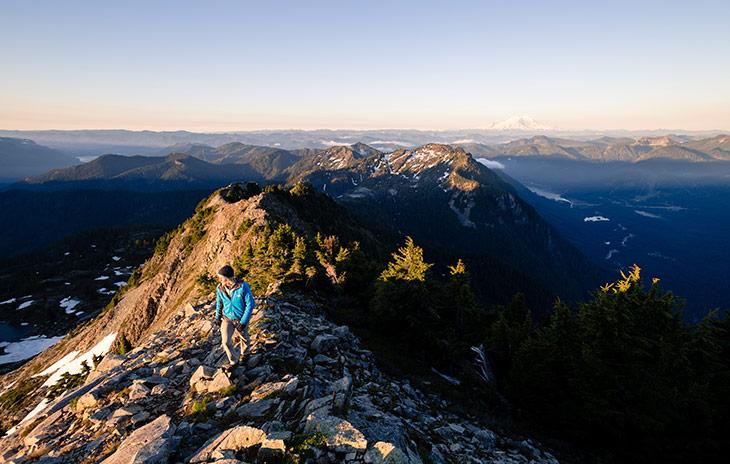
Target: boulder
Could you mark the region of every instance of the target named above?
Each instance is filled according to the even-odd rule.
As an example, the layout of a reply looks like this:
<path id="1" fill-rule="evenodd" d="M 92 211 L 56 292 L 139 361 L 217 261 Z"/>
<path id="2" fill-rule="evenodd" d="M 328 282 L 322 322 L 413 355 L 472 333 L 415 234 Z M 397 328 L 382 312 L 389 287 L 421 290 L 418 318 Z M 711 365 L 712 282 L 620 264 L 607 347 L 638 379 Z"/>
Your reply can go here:
<path id="1" fill-rule="evenodd" d="M 365 464 L 408 464 L 409 461 L 406 455 L 399 449 L 390 443 L 380 441 L 374 444 L 366 453 L 364 457 Z"/>
<path id="2" fill-rule="evenodd" d="M 348 409 L 353 389 L 353 381 L 351 376 L 347 375 L 346 376 L 332 383 L 331 387 L 334 397 L 332 406 L 335 413 L 341 413 Z"/>
<path id="3" fill-rule="evenodd" d="M 162 415 L 153 421 L 131 433 L 120 445 L 114 453 L 103 461 L 102 464 L 162 464 L 168 462 L 168 458 L 172 450 L 172 437 L 175 431 L 175 426 L 167 415 Z"/>
<path id="4" fill-rule="evenodd" d="M 266 438 L 266 433 L 259 429 L 247 426 L 238 426 L 222 432 L 205 443 L 189 460 L 190 463 L 196 463 L 205 462 L 214 459 L 216 454 L 222 454 L 227 451 L 232 451 L 234 454 L 239 451 L 248 448 L 261 444 Z"/>
<path id="5" fill-rule="evenodd" d="M 96 393 L 85 393 L 79 397 L 76 401 L 75 409 L 77 413 L 81 413 L 86 410 L 97 407 L 99 402 Z"/>
<path id="6" fill-rule="evenodd" d="M 150 395 L 150 389 L 142 383 L 135 383 L 130 386 L 128 392 L 128 399 L 134 401 L 145 398 Z"/>
<path id="7" fill-rule="evenodd" d="M 336 452 L 345 453 L 360 452 L 364 452 L 367 446 L 367 441 L 364 435 L 358 430 L 352 426 L 350 422 L 340 418 L 332 416 L 320 416 L 311 414 L 307 417 L 304 429 L 304 433 L 321 433 L 325 436 L 328 448 Z"/>
<path id="8" fill-rule="evenodd" d="M 275 398 L 271 398 L 262 400 L 249 402 L 238 408 L 236 411 L 239 416 L 247 418 L 260 418 L 265 417 L 274 406 L 279 403 L 279 399 Z"/>
<path id="9" fill-rule="evenodd" d="M 265 398 L 280 395 L 289 395 L 294 393 L 298 384 L 298 379 L 295 377 L 287 381 L 265 383 L 257 387 L 251 394 L 251 400 L 256 401 Z"/>
<path id="10" fill-rule="evenodd" d="M 318 353 L 324 353 L 328 352 L 335 347 L 339 339 L 333 335 L 322 334 L 315 337 L 311 344 L 310 348 L 314 351 Z"/>
<path id="11" fill-rule="evenodd" d="M 207 391 L 210 393 L 216 393 L 229 387 L 233 385 L 229 378 L 222 370 L 218 370 L 212 380 L 207 383 Z"/>
<path id="12" fill-rule="evenodd" d="M 264 439 L 258 452 L 257 459 L 260 462 L 270 464 L 277 463 L 282 461 L 286 452 L 286 447 L 283 439 Z"/>

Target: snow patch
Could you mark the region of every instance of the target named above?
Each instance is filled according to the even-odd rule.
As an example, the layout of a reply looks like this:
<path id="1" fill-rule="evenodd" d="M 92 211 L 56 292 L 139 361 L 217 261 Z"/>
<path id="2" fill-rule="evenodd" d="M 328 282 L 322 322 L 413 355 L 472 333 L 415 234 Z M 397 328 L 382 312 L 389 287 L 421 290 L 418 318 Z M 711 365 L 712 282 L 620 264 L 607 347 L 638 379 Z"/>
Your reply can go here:
<path id="1" fill-rule="evenodd" d="M 613 255 L 620 252 L 616 249 L 612 249 L 610 250 L 609 250 L 605 258 L 606 260 L 610 260 Z"/>
<path id="2" fill-rule="evenodd" d="M 71 314 L 74 313 L 74 309 L 77 305 L 81 303 L 81 301 L 77 299 L 69 297 L 62 299 L 59 303 L 60 307 L 64 309 L 67 314 Z"/>
<path id="3" fill-rule="evenodd" d="M 121 259 L 122 258 L 118 256 L 114 256 L 111 258 L 115 261 L 120 261 Z"/>
<path id="4" fill-rule="evenodd" d="M 103 275 L 94 279 L 94 280 L 99 281 L 107 280 L 111 277 Z"/>
<path id="5" fill-rule="evenodd" d="M 10 299 L 0 302 L 0 305 L 6 304 L 10 304 L 15 302 L 18 300 L 15 298 L 10 298 Z"/>
<path id="6" fill-rule="evenodd" d="M 51 337 L 47 337 L 43 335 L 38 335 L 22 339 L 16 342 L 0 342 L 0 347 L 4 348 L 5 354 L 0 355 L 0 365 L 10 363 L 18 362 L 32 357 L 43 351 L 61 340 L 64 336 Z"/>
<path id="7" fill-rule="evenodd" d="M 597 216 L 584 217 L 584 222 L 605 222 L 610 221 L 610 219 L 603 216 L 597 215 Z"/>
<path id="8" fill-rule="evenodd" d="M 45 376 L 49 376 L 42 386 L 48 387 L 54 385 L 61 377 L 64 373 L 73 374 L 80 373 L 83 369 L 82 365 L 85 361 L 89 367 L 93 367 L 93 358 L 103 356 L 109 352 L 117 335 L 117 332 L 112 332 L 106 336 L 92 348 L 88 351 L 80 355 L 78 351 L 72 351 L 55 363 L 43 371 L 32 377 Z"/>
<path id="9" fill-rule="evenodd" d="M 19 310 L 21 310 L 26 308 L 33 304 L 35 300 L 30 300 L 22 303 L 16 308 Z"/>
<path id="10" fill-rule="evenodd" d="M 17 424 L 13 427 L 7 431 L 6 435 L 12 435 L 17 429 L 20 425 L 32 419 L 42 411 L 43 411 L 49 403 L 48 398 L 43 398 L 41 402 L 31 411 Z"/>

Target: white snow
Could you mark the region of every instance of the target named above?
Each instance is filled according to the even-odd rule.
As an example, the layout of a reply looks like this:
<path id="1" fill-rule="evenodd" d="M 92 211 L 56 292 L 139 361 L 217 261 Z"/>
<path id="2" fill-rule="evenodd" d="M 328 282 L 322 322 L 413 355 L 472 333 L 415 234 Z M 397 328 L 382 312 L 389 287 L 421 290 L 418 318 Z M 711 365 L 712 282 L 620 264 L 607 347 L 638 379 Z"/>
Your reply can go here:
<path id="1" fill-rule="evenodd" d="M 99 281 L 107 280 L 111 277 L 103 275 L 94 279 L 94 280 Z"/>
<path id="2" fill-rule="evenodd" d="M 47 337 L 42 335 L 38 335 L 22 339 L 16 342 L 0 342 L 0 347 L 4 348 L 6 354 L 0 355 L 0 365 L 10 363 L 21 361 L 32 357 L 58 342 L 63 338 L 63 336 L 51 337 Z"/>
<path id="3" fill-rule="evenodd" d="M 35 377 L 49 375 L 48 379 L 44 382 L 43 386 L 52 386 L 59 380 L 64 373 L 75 374 L 80 373 L 83 369 L 82 363 L 86 362 L 89 367 L 93 367 L 93 357 L 103 356 L 110 351 L 117 334 L 115 331 L 106 336 L 88 351 L 80 355 L 78 351 L 72 351 L 55 363 L 43 371 L 33 376 Z"/>
<path id="4" fill-rule="evenodd" d="M 464 144 L 475 143 L 479 143 L 477 140 L 473 139 L 460 139 L 452 142 L 450 143 L 455 144 Z"/>
<path id="5" fill-rule="evenodd" d="M 503 170 L 505 169 L 505 165 L 495 160 L 492 160 L 484 158 L 478 158 L 477 161 L 487 167 L 491 169 L 499 169 Z"/>
<path id="6" fill-rule="evenodd" d="M 27 326 L 30 324 L 27 322 L 21 322 L 21 324 L 19 325 L 23 326 Z"/>
<path id="7" fill-rule="evenodd" d="M 17 300 L 16 298 L 13 298 L 0 302 L 0 304 L 10 304 L 16 302 Z"/>
<path id="8" fill-rule="evenodd" d="M 107 288 L 103 287 L 97 290 L 98 293 L 108 295 L 116 293 L 114 290 L 108 290 Z"/>
<path id="9" fill-rule="evenodd" d="M 615 249 L 611 249 L 607 254 L 605 259 L 607 260 L 611 259 L 611 257 L 615 254 L 619 252 L 619 250 Z"/>
<path id="10" fill-rule="evenodd" d="M 30 301 L 26 301 L 20 304 L 17 309 L 19 310 L 24 309 L 28 307 L 33 304 L 35 300 L 28 300 Z"/>
<path id="11" fill-rule="evenodd" d="M 528 116 L 513 116 L 505 120 L 494 123 L 488 129 L 497 130 L 505 130 L 528 131 L 541 131 L 552 130 L 551 127 L 540 123 Z"/>
<path id="12" fill-rule="evenodd" d="M 69 256 L 70 254 L 70 252 L 66 252 L 65 251 L 64 256 Z"/>
<path id="13" fill-rule="evenodd" d="M 663 217 L 662 216 L 644 211 L 638 210 L 634 210 L 635 213 L 641 216 L 651 218 L 657 219 L 661 219 Z"/>
<path id="14" fill-rule="evenodd" d="M 70 296 L 63 299 L 59 302 L 59 305 L 64 309 L 67 314 L 71 314 L 74 313 L 74 309 L 77 305 L 81 303 L 81 301 L 77 299 L 73 298 L 72 299 Z"/>
<path id="15" fill-rule="evenodd" d="M 603 216 L 597 215 L 599 216 L 594 216 L 586 217 L 584 218 L 584 222 L 604 222 L 609 221 L 611 220 Z"/>
<path id="16" fill-rule="evenodd" d="M 116 282 L 113 284 L 120 288 L 125 286 L 128 284 L 124 281 L 118 281 L 120 282 Z"/>
<path id="17" fill-rule="evenodd" d="M 117 256 L 113 256 L 112 258 L 114 261 L 118 261 L 121 260 L 121 257 Z"/>
<path id="18" fill-rule="evenodd" d="M 6 435 L 12 435 L 17 429 L 17 427 L 33 418 L 39 413 L 45 409 L 49 402 L 47 398 L 43 398 L 41 402 L 31 411 L 17 424 L 6 432 Z"/>

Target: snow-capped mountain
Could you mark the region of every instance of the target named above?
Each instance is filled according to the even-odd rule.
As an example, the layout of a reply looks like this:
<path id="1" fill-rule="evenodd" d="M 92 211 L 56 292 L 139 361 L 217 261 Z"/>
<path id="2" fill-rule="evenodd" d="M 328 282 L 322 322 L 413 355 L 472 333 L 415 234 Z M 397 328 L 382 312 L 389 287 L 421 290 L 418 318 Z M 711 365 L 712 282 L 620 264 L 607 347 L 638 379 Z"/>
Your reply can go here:
<path id="1" fill-rule="evenodd" d="M 509 131 L 543 131 L 554 130 L 554 128 L 541 123 L 528 116 L 513 116 L 505 120 L 491 124 L 488 128 L 492 130 Z"/>

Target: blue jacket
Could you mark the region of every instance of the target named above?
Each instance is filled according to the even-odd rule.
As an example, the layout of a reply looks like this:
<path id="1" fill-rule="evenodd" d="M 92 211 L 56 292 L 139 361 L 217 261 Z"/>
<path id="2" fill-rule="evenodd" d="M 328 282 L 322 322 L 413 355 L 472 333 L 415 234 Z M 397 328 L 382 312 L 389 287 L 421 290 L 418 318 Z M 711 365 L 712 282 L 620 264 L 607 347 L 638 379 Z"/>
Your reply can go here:
<path id="1" fill-rule="evenodd" d="M 216 320 L 220 320 L 221 306 L 223 316 L 235 321 L 239 320 L 243 326 L 247 325 L 252 315 L 255 302 L 249 286 L 245 281 L 239 281 L 230 292 L 232 297 L 229 297 L 219 284 L 216 289 L 216 313 L 215 311 Z"/>

